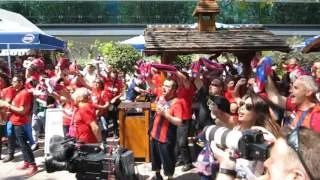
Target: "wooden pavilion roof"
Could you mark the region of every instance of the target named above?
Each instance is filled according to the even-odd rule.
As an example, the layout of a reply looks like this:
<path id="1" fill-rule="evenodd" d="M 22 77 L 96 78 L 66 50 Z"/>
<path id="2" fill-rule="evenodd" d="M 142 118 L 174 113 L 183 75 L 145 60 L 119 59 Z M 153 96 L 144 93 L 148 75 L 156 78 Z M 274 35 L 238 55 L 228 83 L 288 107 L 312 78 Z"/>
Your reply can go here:
<path id="1" fill-rule="evenodd" d="M 269 50 L 287 52 L 291 50 L 284 40 L 283 40 L 271 33 L 271 32 L 260 27 L 261 28 L 240 28 L 219 30 L 215 32 L 200 32 L 196 29 L 188 28 L 146 28 L 144 32 L 145 40 L 146 42 L 144 51 L 146 55 L 169 53 L 176 54 L 196 54 L 205 53 L 209 54 L 219 52 L 241 52 L 264 51 Z"/>

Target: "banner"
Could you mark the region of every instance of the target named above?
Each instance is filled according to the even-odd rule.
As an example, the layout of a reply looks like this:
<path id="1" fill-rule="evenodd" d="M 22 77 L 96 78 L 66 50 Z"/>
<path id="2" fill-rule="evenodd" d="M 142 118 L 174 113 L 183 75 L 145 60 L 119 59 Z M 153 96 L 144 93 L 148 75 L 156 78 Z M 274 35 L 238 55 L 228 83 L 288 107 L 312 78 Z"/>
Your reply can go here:
<path id="1" fill-rule="evenodd" d="M 45 133 L 45 137 L 44 150 L 44 154 L 47 155 L 49 154 L 49 145 L 50 139 L 53 135 L 57 135 L 64 136 L 63 129 L 63 109 L 59 108 L 54 108 L 50 109 L 47 109 L 46 112 L 46 116 Z"/>

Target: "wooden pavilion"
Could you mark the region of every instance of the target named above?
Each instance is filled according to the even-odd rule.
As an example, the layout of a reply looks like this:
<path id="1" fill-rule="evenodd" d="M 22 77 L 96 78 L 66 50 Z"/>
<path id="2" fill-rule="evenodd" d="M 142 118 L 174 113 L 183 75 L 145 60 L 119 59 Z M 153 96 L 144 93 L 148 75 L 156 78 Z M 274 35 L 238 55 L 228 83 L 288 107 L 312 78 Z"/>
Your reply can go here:
<path id="1" fill-rule="evenodd" d="M 146 42 L 144 52 L 147 55 L 161 55 L 161 62 L 168 64 L 174 59 L 176 55 L 183 54 L 215 54 L 223 52 L 232 52 L 243 63 L 245 74 L 250 71 L 250 62 L 257 51 L 273 50 L 286 52 L 290 50 L 284 41 L 261 27 L 245 27 L 230 29 L 216 29 L 215 24 L 215 16 L 220 10 L 215 0 L 200 0 L 193 14 L 198 17 L 198 29 L 186 28 L 146 28 L 144 34 Z M 120 144 L 124 147 L 130 149 L 134 152 L 136 158 L 144 158 L 148 163 L 149 159 L 149 137 L 147 133 L 149 125 L 149 116 L 148 111 L 150 108 L 150 103 L 138 104 L 140 103 L 122 103 L 119 114 L 120 124 Z M 125 113 L 127 109 L 133 107 L 140 107 L 144 112 L 144 116 L 129 116 Z M 134 134 L 129 132 L 135 132 Z"/>
<path id="2" fill-rule="evenodd" d="M 245 72 L 250 72 L 250 62 L 257 51 L 279 51 L 286 52 L 291 51 L 289 47 L 285 42 L 285 41 L 271 33 L 270 31 L 266 30 L 261 26 L 241 26 L 237 28 L 225 29 L 216 29 L 215 24 L 215 16 L 220 10 L 215 0 L 200 0 L 198 3 L 193 15 L 198 17 L 198 29 L 186 28 L 146 28 L 144 32 L 145 40 L 146 42 L 144 52 L 147 55 L 161 55 L 161 62 L 167 64 L 174 59 L 176 55 L 185 54 L 215 54 L 223 52 L 232 52 L 244 66 Z"/>

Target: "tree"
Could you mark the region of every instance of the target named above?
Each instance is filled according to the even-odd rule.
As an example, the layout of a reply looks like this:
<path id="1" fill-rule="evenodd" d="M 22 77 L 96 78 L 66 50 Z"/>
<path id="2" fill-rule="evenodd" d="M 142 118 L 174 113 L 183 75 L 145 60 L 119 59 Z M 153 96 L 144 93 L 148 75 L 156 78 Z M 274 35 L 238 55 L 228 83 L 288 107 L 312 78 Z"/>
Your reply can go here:
<path id="1" fill-rule="evenodd" d="M 176 58 L 172 63 L 173 64 L 179 66 L 180 68 L 185 67 L 192 62 L 192 55 L 177 55 Z"/>
<path id="2" fill-rule="evenodd" d="M 134 66 L 137 60 L 141 58 L 140 54 L 132 47 L 130 45 L 120 44 L 112 42 L 106 42 L 104 43 L 100 43 L 98 47 L 100 54 L 107 58 L 106 59 L 106 60 L 109 65 L 114 68 L 122 71 L 126 73 L 130 73 L 134 72 Z"/>

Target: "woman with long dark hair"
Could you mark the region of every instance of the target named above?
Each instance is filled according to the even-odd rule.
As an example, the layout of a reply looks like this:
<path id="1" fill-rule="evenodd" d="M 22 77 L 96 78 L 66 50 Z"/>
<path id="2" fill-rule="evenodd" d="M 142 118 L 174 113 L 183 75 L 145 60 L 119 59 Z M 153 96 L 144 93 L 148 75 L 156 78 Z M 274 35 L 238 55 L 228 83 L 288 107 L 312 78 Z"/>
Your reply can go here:
<path id="1" fill-rule="evenodd" d="M 217 108 L 215 104 L 211 104 L 211 114 L 216 116 L 223 123 L 222 125 L 226 126 L 235 130 L 244 131 L 256 127 L 262 127 L 266 129 L 270 132 L 276 137 L 281 137 L 280 131 L 280 127 L 272 117 L 270 113 L 271 109 L 268 103 L 262 98 L 257 94 L 248 92 L 246 95 L 244 95 L 238 105 L 239 107 L 238 112 L 238 116 L 232 116 L 226 113 L 221 111 Z M 243 159 L 239 158 L 236 162 L 236 169 L 238 178 L 251 179 L 256 177 L 262 175 L 263 171 L 263 162 L 257 161 L 250 161 Z"/>

